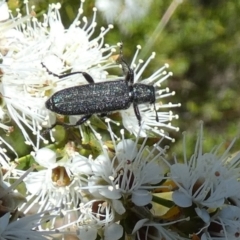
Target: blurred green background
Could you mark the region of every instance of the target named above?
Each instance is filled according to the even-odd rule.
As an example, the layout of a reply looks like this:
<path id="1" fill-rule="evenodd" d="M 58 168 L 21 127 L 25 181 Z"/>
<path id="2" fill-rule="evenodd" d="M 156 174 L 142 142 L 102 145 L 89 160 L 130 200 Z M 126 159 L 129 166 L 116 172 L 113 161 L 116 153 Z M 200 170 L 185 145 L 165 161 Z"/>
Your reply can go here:
<path id="1" fill-rule="evenodd" d="M 239 68 L 240 64 L 240 1 L 234 0 L 185 0 L 178 7 L 162 32 L 158 34 L 156 40 L 150 50 L 144 49 L 147 42 L 153 38 L 153 33 L 172 1 L 168 0 L 153 1 L 149 12 L 146 17 L 134 22 L 122 23 L 113 23 L 115 28 L 106 35 L 106 42 L 112 45 L 122 41 L 124 45 L 124 56 L 129 63 L 136 49 L 136 45 L 141 44 L 145 59 L 154 51 L 157 55 L 143 75 L 147 77 L 165 63 L 170 65 L 169 70 L 173 72 L 173 76 L 166 83 L 171 90 L 176 91 L 176 95 L 166 100 L 176 103 L 180 102 L 183 106 L 174 110 L 179 116 L 179 120 L 175 120 L 174 125 L 180 127 L 180 131 L 170 133 L 177 141 L 170 146 L 175 152 L 179 152 L 181 148 L 182 131 L 188 131 L 189 146 L 194 146 L 200 120 L 204 120 L 205 151 L 210 150 L 215 145 L 224 141 L 226 148 L 233 138 L 239 136 L 240 96 L 240 72 Z M 64 25 L 68 27 L 76 15 L 80 0 L 62 0 L 61 14 Z M 49 4 L 58 1 L 32 0 L 28 4 L 36 6 L 35 11 L 39 17 L 44 12 Z M 84 14 L 91 20 L 93 8 L 96 2 L 92 0 L 86 0 L 84 6 Z M 99 34 L 101 26 L 108 26 L 106 21 L 99 10 L 97 18 L 98 25 L 95 34 Z M 10 0 L 9 4 L 13 10 L 16 6 L 24 10 L 23 1 Z M 234 152 L 240 148 L 238 140 L 234 147 Z"/>

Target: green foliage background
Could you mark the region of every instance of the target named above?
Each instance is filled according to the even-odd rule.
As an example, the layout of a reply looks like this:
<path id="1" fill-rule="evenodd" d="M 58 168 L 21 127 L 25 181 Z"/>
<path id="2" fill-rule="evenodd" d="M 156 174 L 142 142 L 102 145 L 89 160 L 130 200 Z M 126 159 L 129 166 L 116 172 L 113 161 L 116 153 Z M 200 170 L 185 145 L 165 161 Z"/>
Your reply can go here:
<path id="1" fill-rule="evenodd" d="M 158 37 L 151 49 L 151 52 L 147 52 L 144 58 L 145 60 L 153 51 L 157 53 L 156 57 L 144 74 L 147 76 L 160 67 L 165 63 L 169 63 L 170 69 L 174 75 L 167 82 L 170 89 L 176 91 L 176 95 L 167 101 L 176 102 L 180 102 L 183 107 L 173 110 L 179 114 L 179 119 L 174 122 L 174 125 L 180 127 L 180 133 L 169 133 L 176 138 L 176 143 L 170 147 L 179 153 L 182 136 L 181 132 L 187 131 L 189 138 L 189 146 L 194 146 L 200 120 L 204 120 L 205 143 L 205 150 L 209 150 L 215 145 L 224 141 L 227 146 L 233 138 L 239 136 L 240 98 L 240 72 L 239 68 L 240 64 L 240 1 L 234 0 L 185 0 L 176 10 L 167 25 Z M 130 22 L 124 26 L 125 32 L 120 31 L 118 25 L 114 23 L 114 29 L 107 34 L 105 43 L 114 44 L 121 41 L 124 43 L 124 55 L 126 59 L 130 61 L 136 49 L 136 45 L 140 44 L 143 49 L 167 9 L 172 2 L 171 0 L 158 0 L 153 2 L 150 12 L 147 17 L 134 23 Z M 79 0 L 63 0 L 59 2 L 62 4 L 61 12 L 64 25 L 68 27 L 76 15 L 77 10 L 79 6 Z M 38 16 L 41 16 L 49 4 L 58 1 L 33 0 L 28 3 L 36 6 L 35 10 Z M 94 6 L 94 0 L 86 0 L 84 6 L 84 13 L 90 20 L 92 15 L 92 9 Z M 99 33 L 98 30 L 101 26 L 107 26 L 107 23 L 99 11 L 97 20 L 98 24 L 96 35 Z M 13 10 L 17 6 L 24 10 L 23 1 L 10 0 L 9 4 Z M 236 142 L 234 150 L 239 150 L 239 141 Z"/>

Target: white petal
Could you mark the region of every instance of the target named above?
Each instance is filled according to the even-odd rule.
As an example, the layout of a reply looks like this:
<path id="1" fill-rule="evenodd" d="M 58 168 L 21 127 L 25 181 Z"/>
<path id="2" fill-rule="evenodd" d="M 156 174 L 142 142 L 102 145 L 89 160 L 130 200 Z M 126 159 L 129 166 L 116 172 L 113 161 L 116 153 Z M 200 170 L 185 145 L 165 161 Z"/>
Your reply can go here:
<path id="1" fill-rule="evenodd" d="M 220 207 L 224 205 L 225 199 L 223 196 L 221 199 L 212 201 L 210 197 L 210 199 L 208 202 L 207 200 L 202 203 L 203 204 L 205 205 L 203 206 L 206 206 L 210 208 L 216 208 Z M 215 197 L 214 194 L 212 194 L 213 196 L 211 197 Z M 196 199 L 197 201 L 197 198 Z"/>
<path id="2" fill-rule="evenodd" d="M 236 206 L 227 206 L 225 207 L 220 211 L 219 216 L 224 219 L 238 219 L 240 215 L 240 208 Z"/>
<path id="3" fill-rule="evenodd" d="M 116 149 L 116 155 L 118 159 L 119 160 L 121 161 L 132 160 L 136 157 L 137 153 L 137 149 L 136 144 L 135 142 L 129 139 L 122 141 L 117 144 Z"/>
<path id="4" fill-rule="evenodd" d="M 58 72 L 62 71 L 63 65 L 63 63 L 60 58 L 54 55 L 50 55 L 46 56 L 43 60 L 44 65 L 46 66 L 48 70 L 54 73 L 58 73 Z"/>
<path id="5" fill-rule="evenodd" d="M 133 191 L 132 196 L 132 202 L 138 206 L 142 206 L 146 205 L 151 202 L 152 198 L 152 196 L 150 192 L 145 190 L 135 190 L 137 191 Z"/>
<path id="6" fill-rule="evenodd" d="M 155 184 L 159 183 L 162 180 L 163 176 L 163 170 L 162 166 L 161 166 L 157 164 L 152 162 L 145 165 L 144 170 L 144 180 L 146 180 L 142 182 L 142 184 L 146 183 Z"/>
<path id="7" fill-rule="evenodd" d="M 78 230 L 78 235 L 79 239 L 86 240 L 95 240 L 97 237 L 97 229 L 93 228 L 82 228 Z"/>
<path id="8" fill-rule="evenodd" d="M 8 19 L 9 19 L 9 17 L 8 6 L 6 2 L 1 2 L 0 5 L 0 21 L 4 21 Z"/>
<path id="9" fill-rule="evenodd" d="M 201 237 L 201 240 L 208 240 L 209 239 L 206 235 L 206 233 L 203 233 Z"/>
<path id="10" fill-rule="evenodd" d="M 195 208 L 195 211 L 200 218 L 206 223 L 209 223 L 210 221 L 210 216 L 208 212 L 207 213 L 206 209 Z"/>
<path id="11" fill-rule="evenodd" d="M 109 199 L 119 199 L 121 196 L 120 190 L 115 190 L 117 189 L 111 190 L 110 190 L 106 188 L 102 189 L 100 189 L 99 192 L 101 195 Z"/>
<path id="12" fill-rule="evenodd" d="M 149 219 L 142 219 L 138 221 L 134 227 L 133 232 L 132 230 L 132 234 L 136 233 L 145 223 L 149 221 Z"/>
<path id="13" fill-rule="evenodd" d="M 79 155 L 78 155 L 73 158 L 72 163 L 68 164 L 70 169 L 74 172 L 79 173 L 83 173 L 89 175 L 87 174 L 92 174 L 92 167 L 90 163 L 89 159 L 86 158 L 86 157 Z"/>
<path id="14" fill-rule="evenodd" d="M 189 171 L 189 167 L 188 166 L 184 164 L 176 163 L 177 164 L 173 164 L 170 168 L 172 178 L 178 182 L 178 183 L 182 183 L 184 186 L 184 188 L 188 189 L 190 187 L 191 183 L 188 176 L 190 175 Z"/>
<path id="15" fill-rule="evenodd" d="M 113 207 L 116 212 L 121 215 L 126 212 L 126 209 L 125 209 L 123 204 L 122 201 L 116 200 L 112 200 Z"/>
<path id="16" fill-rule="evenodd" d="M 103 238 L 106 240 L 117 240 L 121 238 L 123 234 L 123 229 L 121 225 L 114 223 L 110 225 L 105 227 L 104 234 L 105 237 Z"/>
<path id="17" fill-rule="evenodd" d="M 174 191 L 172 197 L 173 200 L 175 204 L 181 207 L 190 207 L 192 204 L 192 199 L 187 196 L 185 196 L 187 195 L 179 191 Z"/>
<path id="18" fill-rule="evenodd" d="M 40 149 L 36 152 L 35 161 L 39 163 L 40 165 L 45 167 L 48 168 L 52 168 L 57 166 L 55 166 L 56 160 L 56 153 L 50 149 L 48 148 L 43 148 L 41 149 Z"/>
<path id="19" fill-rule="evenodd" d="M 3 215 L 0 219 L 0 237 L 2 233 L 3 233 L 7 226 L 9 222 L 10 213 L 8 211 L 7 213 Z"/>
<path id="20" fill-rule="evenodd" d="M 103 155 L 99 155 L 94 161 L 92 165 L 92 171 L 95 172 L 95 175 L 102 175 L 104 173 L 109 176 L 112 174 L 111 167 L 111 161 Z"/>
<path id="21" fill-rule="evenodd" d="M 119 10 L 122 8 L 121 3 L 121 1 L 111 1 L 101 0 L 97 0 L 95 4 L 98 9 L 103 12 L 104 17 L 105 16 L 108 23 L 112 23 L 117 15 L 119 14 Z"/>
<path id="22" fill-rule="evenodd" d="M 27 190 L 32 194 L 34 194 L 41 190 L 43 190 L 43 184 L 45 184 L 45 180 L 47 172 L 47 170 L 42 170 L 38 172 L 32 172 L 27 175 L 23 180 L 26 185 Z"/>

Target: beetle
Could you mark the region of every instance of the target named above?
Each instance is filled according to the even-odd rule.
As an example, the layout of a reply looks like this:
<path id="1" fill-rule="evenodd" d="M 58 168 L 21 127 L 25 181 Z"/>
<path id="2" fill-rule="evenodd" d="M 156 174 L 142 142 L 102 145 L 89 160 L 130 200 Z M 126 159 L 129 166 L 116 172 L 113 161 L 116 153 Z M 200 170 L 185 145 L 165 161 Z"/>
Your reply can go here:
<path id="1" fill-rule="evenodd" d="M 137 83 L 134 84 L 134 72 L 122 57 L 122 50 L 120 47 L 120 61 L 123 71 L 126 74 L 125 79 L 119 79 L 112 81 L 108 81 L 95 83 L 93 78 L 86 72 L 76 72 L 60 75 L 54 74 L 47 69 L 48 72 L 59 78 L 63 78 L 75 74 L 82 74 L 88 83 L 89 84 L 70 87 L 59 91 L 53 94 L 45 103 L 46 108 L 53 112 L 63 115 L 84 115 L 74 124 L 66 124 L 57 122 L 50 127 L 49 130 L 58 125 L 62 125 L 66 127 L 71 127 L 80 125 L 87 121 L 93 114 L 97 114 L 101 116 L 104 116 L 113 111 L 128 109 L 133 104 L 134 111 L 140 127 L 141 123 L 141 117 L 138 106 L 139 104 L 146 103 L 154 104 L 154 109 L 156 113 L 156 121 L 159 121 L 155 105 L 155 90 L 154 86 L 145 84 Z M 43 62 L 42 65 L 46 68 Z"/>

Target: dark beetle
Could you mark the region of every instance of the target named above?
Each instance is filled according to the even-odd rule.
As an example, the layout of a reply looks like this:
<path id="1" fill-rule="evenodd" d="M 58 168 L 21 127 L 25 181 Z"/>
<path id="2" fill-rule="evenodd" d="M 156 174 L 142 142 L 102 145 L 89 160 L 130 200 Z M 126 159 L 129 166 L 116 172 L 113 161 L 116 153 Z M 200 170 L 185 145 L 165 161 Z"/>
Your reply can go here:
<path id="1" fill-rule="evenodd" d="M 134 72 L 122 58 L 122 55 L 120 54 L 121 63 L 123 70 L 126 74 L 125 80 L 120 79 L 118 80 L 95 83 L 92 77 L 87 72 L 77 72 L 61 75 L 60 76 L 50 72 L 52 75 L 62 78 L 76 74 L 82 74 L 89 84 L 72 87 L 61 90 L 53 94 L 46 102 L 46 108 L 56 113 L 63 115 L 85 115 L 77 121 L 76 124 L 66 124 L 57 122 L 49 129 L 51 129 L 57 125 L 62 125 L 68 127 L 80 125 L 87 121 L 93 114 L 105 115 L 113 111 L 127 109 L 133 104 L 135 114 L 140 126 L 141 122 L 141 116 L 139 112 L 138 104 L 147 103 L 154 104 L 154 108 L 156 113 L 156 121 L 158 121 L 158 116 L 155 107 L 155 90 L 153 86 L 145 84 L 134 83 Z"/>

